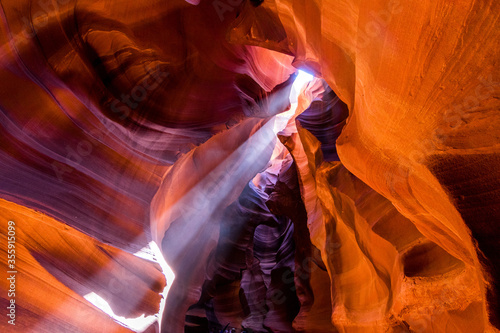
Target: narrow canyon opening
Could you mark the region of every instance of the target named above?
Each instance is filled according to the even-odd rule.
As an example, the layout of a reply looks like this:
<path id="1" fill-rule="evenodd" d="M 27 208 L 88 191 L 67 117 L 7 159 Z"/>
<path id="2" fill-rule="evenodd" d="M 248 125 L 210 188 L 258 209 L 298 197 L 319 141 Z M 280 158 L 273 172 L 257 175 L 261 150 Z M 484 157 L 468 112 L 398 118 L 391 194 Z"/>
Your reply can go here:
<path id="1" fill-rule="evenodd" d="M 500 1 L 451 1 L 253 0 L 1 0 L 0 9 L 0 217 L 2 264 L 8 277 L 0 284 L 1 332 L 108 332 L 179 333 L 183 332 L 426 333 L 468 333 L 499 332 L 500 209 L 500 73 L 498 69 L 500 30 Z"/>

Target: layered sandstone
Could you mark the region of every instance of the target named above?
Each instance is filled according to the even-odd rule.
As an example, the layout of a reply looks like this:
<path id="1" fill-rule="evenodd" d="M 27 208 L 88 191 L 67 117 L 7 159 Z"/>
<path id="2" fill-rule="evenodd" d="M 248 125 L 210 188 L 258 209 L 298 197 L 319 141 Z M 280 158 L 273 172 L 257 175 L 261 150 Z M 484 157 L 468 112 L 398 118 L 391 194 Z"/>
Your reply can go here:
<path id="1" fill-rule="evenodd" d="M 492 332 L 500 328 L 499 298 L 500 145 L 499 4 L 493 0 L 473 1 L 321 0 L 218 0 L 184 1 L 4 0 L 1 4 L 0 44 L 0 227 L 6 236 L 8 220 L 16 223 L 17 326 L 1 321 L 2 331 L 109 332 L 131 331 L 88 302 L 90 294 L 101 296 L 118 317 L 132 318 L 157 316 L 146 332 L 217 332 L 225 327 L 257 332 Z M 318 78 L 301 91 L 296 101 L 289 98 L 297 68 L 308 70 Z M 2 236 L 2 261 L 7 268 L 7 238 Z M 3 306 L 9 303 L 6 280 L 1 284 Z M 151 259 L 156 243 L 162 253 Z M 151 261 L 136 257 L 147 253 Z"/>

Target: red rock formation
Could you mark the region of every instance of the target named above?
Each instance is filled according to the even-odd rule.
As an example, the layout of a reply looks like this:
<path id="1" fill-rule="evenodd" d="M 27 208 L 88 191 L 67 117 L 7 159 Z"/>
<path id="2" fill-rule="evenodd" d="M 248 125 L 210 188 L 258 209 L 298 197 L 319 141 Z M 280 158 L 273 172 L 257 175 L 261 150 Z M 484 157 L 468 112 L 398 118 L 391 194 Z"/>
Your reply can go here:
<path id="1" fill-rule="evenodd" d="M 8 325 L 4 319 L 1 326 L 4 331 L 41 332 L 48 331 L 95 332 L 100 330 L 116 332 L 132 332 L 117 323 L 84 299 L 85 295 L 94 292 L 105 298 L 118 316 L 133 318 L 143 315 L 153 315 L 159 311 L 160 294 L 165 282 L 160 270 L 153 264 L 116 248 L 100 242 L 68 226 L 45 215 L 1 199 L 0 219 L 7 221 L 14 221 L 16 232 L 15 252 L 16 256 L 15 295 L 8 300 L 7 294 L 2 294 L 2 308 L 5 309 L 11 299 L 15 299 L 17 317 L 15 326 Z M 2 223 L 2 267 L 7 267 L 7 236 L 7 223 Z M 2 291 L 11 288 L 7 280 L 2 278 Z"/>
<path id="2" fill-rule="evenodd" d="M 500 328 L 499 216 L 500 208 L 499 22 L 500 5 L 492 0 L 471 2 L 378 0 L 372 1 L 219 0 L 183 1 L 5 0 L 1 2 L 0 45 L 0 216 L 2 264 L 8 269 L 8 220 L 16 223 L 16 327 L 2 319 L 1 331 L 70 332 L 130 331 L 86 300 L 93 294 L 103 297 L 114 314 L 128 319 L 157 314 L 161 322 L 144 329 L 151 332 L 210 332 L 226 327 L 258 332 L 492 332 Z M 297 68 L 305 68 L 319 78 L 300 93 L 296 105 L 289 100 Z M 156 250 L 155 241 L 163 254 L 154 263 L 131 254 Z M 2 309 L 10 303 L 9 281 L 0 283 Z M 176 275 L 173 282 L 163 258 Z"/>

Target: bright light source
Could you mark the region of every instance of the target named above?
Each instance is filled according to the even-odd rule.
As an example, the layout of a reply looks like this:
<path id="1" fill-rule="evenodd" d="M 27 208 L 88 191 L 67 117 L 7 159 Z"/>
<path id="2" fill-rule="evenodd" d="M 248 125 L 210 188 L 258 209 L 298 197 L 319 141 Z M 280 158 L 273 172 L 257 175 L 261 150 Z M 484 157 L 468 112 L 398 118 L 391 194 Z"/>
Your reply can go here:
<path id="1" fill-rule="evenodd" d="M 153 241 L 149 242 L 149 246 L 153 253 L 156 260 L 162 269 L 167 281 L 167 288 L 168 286 L 167 292 L 169 291 L 168 290 L 172 284 L 175 278 L 175 274 L 165 260 L 161 251 L 158 245 Z M 166 298 L 166 294 L 164 294 L 165 299 Z"/>
<path id="2" fill-rule="evenodd" d="M 92 292 L 85 296 L 84 297 L 95 306 L 123 325 L 132 329 L 137 332 L 142 332 L 154 322 L 157 320 L 161 323 L 164 308 L 168 292 L 175 278 L 175 274 L 165 260 L 158 245 L 152 240 L 148 245 L 137 252 L 134 255 L 143 259 L 154 262 L 159 264 L 166 279 L 166 285 L 162 293 L 162 298 L 160 302 L 160 310 L 158 316 L 152 316 L 144 317 L 144 314 L 140 317 L 132 319 L 116 316 L 107 302 L 100 296 Z"/>
<path id="3" fill-rule="evenodd" d="M 291 105 L 290 110 L 281 113 L 277 115 L 274 128 L 275 133 L 283 131 L 287 124 L 289 119 L 294 116 L 297 106 L 298 101 L 298 97 L 301 91 L 307 84 L 309 82 L 313 80 L 314 76 L 302 70 L 298 70 L 298 74 L 293 84 L 291 89 L 289 98 Z"/>
<path id="4" fill-rule="evenodd" d="M 131 329 L 136 332 L 143 332 L 157 320 L 157 316 L 149 316 L 145 317 L 144 314 L 139 317 L 135 318 L 127 318 L 115 315 L 107 301 L 100 296 L 93 292 L 92 292 L 84 296 L 84 298 L 123 326 L 127 327 Z"/>
<path id="5" fill-rule="evenodd" d="M 314 78 L 314 76 L 302 70 L 298 70 L 298 74 L 296 80 L 295 78 L 294 85 L 295 85 L 299 88 L 303 87 L 305 84 L 313 80 Z"/>
<path id="6" fill-rule="evenodd" d="M 155 256 L 151 249 L 149 245 L 138 251 L 139 252 L 134 253 L 134 256 L 147 260 L 153 262 L 157 262 L 155 258 Z"/>
<path id="7" fill-rule="evenodd" d="M 314 76 L 302 70 L 298 70 L 298 74 L 292 86 L 292 88 L 290 94 L 290 102 L 293 103 L 297 103 L 298 99 L 298 97 L 301 91 L 306 85 L 306 84 L 314 79 Z"/>
<path id="8" fill-rule="evenodd" d="M 163 291 L 162 295 L 163 295 L 162 299 L 160 303 L 159 318 L 159 325 L 161 328 L 162 319 L 168 293 L 170 289 L 175 278 L 175 274 L 168 264 L 164 258 L 160 248 L 154 240 L 149 243 L 150 248 L 153 253 L 154 257 L 162 269 L 162 271 L 166 279 L 166 285 Z"/>

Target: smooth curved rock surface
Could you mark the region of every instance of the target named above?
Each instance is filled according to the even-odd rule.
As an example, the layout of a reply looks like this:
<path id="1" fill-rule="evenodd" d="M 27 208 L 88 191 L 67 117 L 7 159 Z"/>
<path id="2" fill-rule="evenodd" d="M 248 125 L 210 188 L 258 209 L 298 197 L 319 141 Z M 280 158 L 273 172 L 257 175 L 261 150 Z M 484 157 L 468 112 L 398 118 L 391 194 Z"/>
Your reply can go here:
<path id="1" fill-rule="evenodd" d="M 128 319 L 156 315 L 142 330 L 146 332 L 217 332 L 223 329 L 262 332 L 496 332 L 500 327 L 500 256 L 500 157 L 500 74 L 499 70 L 500 4 L 493 0 L 476 1 L 320 0 L 176 0 L 106 1 L 84 0 L 3 0 L 0 5 L 0 228 L 5 236 L 9 219 L 16 223 L 17 327 L 1 320 L 1 331 L 110 332 L 132 331 L 87 301 L 92 293 L 102 297 L 115 315 Z M 294 98 L 289 98 L 298 67 L 318 77 Z M 1 237 L 2 263 L 7 267 L 7 237 Z M 5 279 L 0 298 L 3 309 L 9 303 Z"/>

